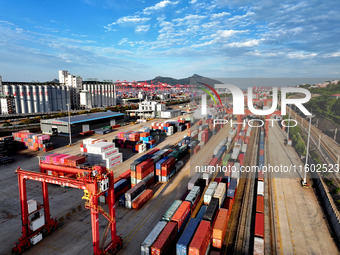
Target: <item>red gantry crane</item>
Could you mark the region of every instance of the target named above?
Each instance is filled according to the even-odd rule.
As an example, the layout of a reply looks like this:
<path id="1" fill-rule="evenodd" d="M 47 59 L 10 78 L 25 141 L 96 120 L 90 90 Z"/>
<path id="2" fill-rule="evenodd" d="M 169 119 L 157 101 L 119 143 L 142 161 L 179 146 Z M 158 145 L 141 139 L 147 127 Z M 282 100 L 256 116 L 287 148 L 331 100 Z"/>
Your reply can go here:
<path id="1" fill-rule="evenodd" d="M 48 183 L 59 185 L 66 187 L 75 188 L 84 190 L 85 207 L 91 211 L 92 232 L 93 246 L 93 252 L 95 255 L 112 253 L 116 253 L 122 246 L 122 241 L 121 237 L 117 236 L 116 230 L 115 209 L 114 182 L 114 177 L 113 172 L 109 171 L 104 167 L 100 166 L 95 166 L 90 169 L 85 169 L 40 163 L 40 172 L 29 171 L 18 168 L 16 171 L 18 178 L 21 211 L 22 223 L 22 235 L 13 248 L 13 252 L 20 253 L 42 239 L 42 237 L 47 235 L 56 229 L 59 224 L 56 219 L 52 219 L 50 215 L 50 211 L 48 193 Z M 43 205 L 29 212 L 26 188 L 26 180 L 38 181 L 42 183 Z M 99 238 L 99 212 L 109 221 L 101 245 Z M 99 196 L 103 195 L 107 191 L 108 213 L 98 204 Z M 111 238 L 108 244 L 104 245 L 105 240 L 109 230 L 111 234 Z"/>

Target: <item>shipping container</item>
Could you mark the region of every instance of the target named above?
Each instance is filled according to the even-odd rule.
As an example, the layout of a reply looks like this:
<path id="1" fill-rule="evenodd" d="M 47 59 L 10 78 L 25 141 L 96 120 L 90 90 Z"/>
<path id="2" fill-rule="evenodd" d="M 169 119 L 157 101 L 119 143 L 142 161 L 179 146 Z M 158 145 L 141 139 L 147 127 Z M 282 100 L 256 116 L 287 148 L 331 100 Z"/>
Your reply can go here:
<path id="1" fill-rule="evenodd" d="M 151 251 L 151 247 L 161 232 L 164 228 L 166 226 L 167 222 L 163 221 L 159 221 L 153 229 L 146 238 L 141 245 L 141 254 L 144 255 L 150 255 Z"/>
<path id="2" fill-rule="evenodd" d="M 255 220 L 255 229 L 254 234 L 255 236 L 264 238 L 264 214 L 262 213 L 256 213 Z"/>
<path id="3" fill-rule="evenodd" d="M 178 232 L 181 232 L 185 226 L 191 215 L 191 203 L 187 201 L 183 201 L 173 216 L 172 215 L 171 221 L 177 222 Z"/>
<path id="4" fill-rule="evenodd" d="M 211 199 L 214 195 L 216 189 L 218 185 L 217 182 L 211 182 L 206 190 L 206 192 L 204 194 L 204 204 L 207 205 L 210 203 Z"/>
<path id="5" fill-rule="evenodd" d="M 212 246 L 216 248 L 221 249 L 223 244 L 223 242 L 226 232 L 228 222 L 229 218 L 228 210 L 223 208 L 221 208 L 218 213 L 217 216 L 213 229 L 212 236 Z"/>
<path id="6" fill-rule="evenodd" d="M 153 195 L 153 190 L 149 189 L 148 189 L 144 191 L 139 197 L 132 201 L 132 208 L 135 209 L 139 210 L 142 206 L 150 200 Z"/>
<path id="7" fill-rule="evenodd" d="M 211 224 L 213 224 L 215 217 L 219 207 L 219 199 L 215 198 L 212 198 L 210 203 L 203 217 L 203 221 L 204 220 L 211 222 Z"/>
<path id="8" fill-rule="evenodd" d="M 201 178 L 202 180 L 202 173 L 196 173 L 190 180 L 188 183 L 188 190 L 191 190 L 196 184 Z"/>
<path id="9" fill-rule="evenodd" d="M 259 237 L 254 237 L 254 250 L 253 255 L 263 255 L 264 253 L 264 239 Z"/>
<path id="10" fill-rule="evenodd" d="M 175 222 L 168 222 L 167 224 L 151 247 L 151 254 L 153 255 L 157 255 L 166 254 L 174 243 L 177 235 L 177 223 Z"/>
<path id="11" fill-rule="evenodd" d="M 213 198 L 217 198 L 219 202 L 219 208 L 221 207 L 223 203 L 226 196 L 226 194 L 227 188 L 226 183 L 220 182 L 217 187 L 213 196 Z"/>
<path id="12" fill-rule="evenodd" d="M 206 211 L 208 206 L 204 205 L 202 205 L 200 209 L 195 218 L 200 220 L 200 221 L 202 220 L 204 215 Z"/>
<path id="13" fill-rule="evenodd" d="M 211 238 L 211 229 L 210 222 L 208 221 L 202 220 L 198 227 L 198 228 L 190 244 L 189 249 L 189 255 L 203 255 L 208 254 L 210 248 Z"/>
<path id="14" fill-rule="evenodd" d="M 180 200 L 175 200 L 165 213 L 162 218 L 163 221 L 165 221 L 169 222 L 174 214 L 180 206 L 182 203 L 182 201 Z"/>
<path id="15" fill-rule="evenodd" d="M 192 218 L 188 223 L 177 243 L 176 246 L 176 254 L 179 255 L 187 255 L 189 250 L 189 245 L 198 227 L 201 220 L 196 218 Z"/>
<path id="16" fill-rule="evenodd" d="M 256 204 L 256 212 L 259 213 L 264 213 L 264 197 L 260 195 L 257 195 Z"/>
<path id="17" fill-rule="evenodd" d="M 258 181 L 257 184 L 257 195 L 265 196 L 264 195 L 264 182 L 262 181 Z"/>
<path id="18" fill-rule="evenodd" d="M 185 201 L 187 201 L 191 203 L 192 207 L 192 211 L 194 210 L 197 204 L 200 197 L 200 187 L 198 186 L 194 186 L 185 199 Z"/>
<path id="19" fill-rule="evenodd" d="M 125 193 L 125 198 L 127 205 L 126 207 L 129 208 L 133 207 L 131 202 L 146 189 L 146 183 L 143 181 L 141 181 L 135 186 L 129 190 Z"/>

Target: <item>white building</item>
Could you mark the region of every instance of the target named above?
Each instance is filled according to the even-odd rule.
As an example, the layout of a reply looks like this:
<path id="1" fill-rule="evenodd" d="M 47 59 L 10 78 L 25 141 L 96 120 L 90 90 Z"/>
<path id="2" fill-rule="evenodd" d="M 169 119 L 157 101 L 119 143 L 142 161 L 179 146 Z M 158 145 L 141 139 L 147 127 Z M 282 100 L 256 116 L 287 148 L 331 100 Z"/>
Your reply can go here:
<path id="1" fill-rule="evenodd" d="M 79 89 L 79 90 L 82 89 L 82 78 L 79 76 L 72 75 L 65 70 L 59 70 L 59 83 L 63 84 L 67 86 Z"/>
<path id="2" fill-rule="evenodd" d="M 1 114 L 14 114 L 16 113 L 15 104 L 14 96 L 0 96 L 0 102 L 1 110 Z"/>
<path id="3" fill-rule="evenodd" d="M 84 90 L 80 92 L 80 107 L 82 108 L 86 108 L 91 109 L 92 107 L 92 100 L 90 92 L 89 92 L 85 90 Z"/>

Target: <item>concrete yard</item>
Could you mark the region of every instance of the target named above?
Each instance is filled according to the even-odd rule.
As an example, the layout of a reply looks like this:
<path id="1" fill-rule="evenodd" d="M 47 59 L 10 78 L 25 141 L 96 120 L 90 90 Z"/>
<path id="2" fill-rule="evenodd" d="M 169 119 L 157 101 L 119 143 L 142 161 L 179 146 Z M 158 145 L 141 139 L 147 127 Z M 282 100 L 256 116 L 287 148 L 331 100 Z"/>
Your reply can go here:
<path id="1" fill-rule="evenodd" d="M 165 184 L 157 184 L 153 198 L 139 211 L 126 209 L 116 206 L 117 233 L 123 237 L 124 247 L 119 254 L 138 254 L 140 250 L 140 244 L 175 199 L 181 199 L 186 191 L 190 173 L 190 161 L 202 166 L 213 154 L 212 148 L 216 147 L 222 138 L 226 136 L 229 128 L 226 126 L 206 144 L 200 152 L 194 156 L 170 182 Z M 84 208 L 84 202 L 81 198 L 84 192 L 80 190 L 63 188 L 48 184 L 52 217 L 63 218 L 61 227 L 34 247 L 30 248 L 25 254 L 92 254 L 92 237 L 90 215 L 90 211 Z M 17 177 L 14 170 L 19 166 L 28 170 L 38 170 L 38 159 L 35 157 L 44 154 L 39 152 L 30 152 L 26 150 L 17 155 L 15 163 L 1 167 L 0 192 L 1 209 L 0 214 L 1 225 L 0 232 L 0 254 L 11 254 L 12 245 L 17 241 L 21 234 L 21 224 Z M 34 198 L 42 203 L 41 184 L 37 182 L 27 181 L 28 199 Z M 132 162 L 143 154 L 136 154 L 118 166 L 114 170 L 116 176 L 127 170 Z M 156 147 L 161 148 L 176 143 L 186 135 L 186 131 L 171 136 Z M 112 133 L 101 136 L 95 135 L 103 139 L 112 140 L 118 132 L 139 129 L 139 125 L 123 127 Z M 79 146 L 80 140 L 74 146 L 55 149 L 55 152 L 71 154 L 75 155 L 80 153 Z M 107 222 L 105 218 L 100 215 L 100 230 L 102 234 Z M 142 125 L 150 127 L 150 122 Z"/>
<path id="2" fill-rule="evenodd" d="M 276 235 L 277 239 L 277 253 L 286 254 L 339 254 L 339 251 L 330 233 L 323 213 L 316 196 L 312 188 L 303 188 L 301 185 L 301 179 L 304 173 L 291 172 L 272 179 L 272 190 L 274 198 L 276 225 L 278 232 Z M 269 157 L 266 161 L 272 165 L 278 165 L 280 164 L 288 166 L 292 164 L 299 166 L 303 164 L 293 147 L 286 147 L 283 143 L 285 136 L 276 124 L 273 128 L 269 128 L 269 136 L 267 149 Z"/>

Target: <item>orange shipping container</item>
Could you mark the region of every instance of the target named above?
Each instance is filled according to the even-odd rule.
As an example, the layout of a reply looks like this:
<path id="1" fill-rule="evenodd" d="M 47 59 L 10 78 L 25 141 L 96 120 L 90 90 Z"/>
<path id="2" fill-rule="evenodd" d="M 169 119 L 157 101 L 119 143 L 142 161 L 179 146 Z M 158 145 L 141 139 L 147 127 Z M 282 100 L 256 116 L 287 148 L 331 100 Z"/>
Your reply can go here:
<path id="1" fill-rule="evenodd" d="M 191 211 L 191 202 L 187 201 L 183 201 L 180 206 L 172 217 L 171 220 L 172 221 L 177 222 L 178 231 L 180 230 L 183 223 L 184 223 Z"/>
<path id="2" fill-rule="evenodd" d="M 141 208 L 153 195 L 153 191 L 149 189 L 146 190 L 137 198 L 132 202 L 132 207 L 133 209 L 137 209 L 137 210 Z"/>
<path id="3" fill-rule="evenodd" d="M 221 208 L 218 213 L 217 218 L 214 225 L 213 230 L 212 236 L 213 238 L 213 244 L 212 242 L 213 247 L 221 249 L 226 231 L 227 226 L 229 218 L 227 209 Z"/>
<path id="4" fill-rule="evenodd" d="M 256 212 L 260 213 L 264 213 L 264 198 L 263 196 L 259 196 L 258 194 L 256 204 Z"/>

